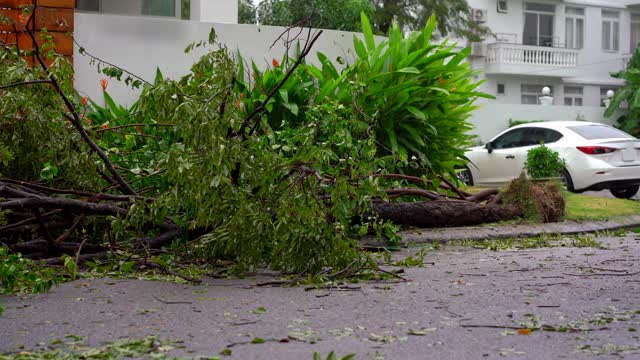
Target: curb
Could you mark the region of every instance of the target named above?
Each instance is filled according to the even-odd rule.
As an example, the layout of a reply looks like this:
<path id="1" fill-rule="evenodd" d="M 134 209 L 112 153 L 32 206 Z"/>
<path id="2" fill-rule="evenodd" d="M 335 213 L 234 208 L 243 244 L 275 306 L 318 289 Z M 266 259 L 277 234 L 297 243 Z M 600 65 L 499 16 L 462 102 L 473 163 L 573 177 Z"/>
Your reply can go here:
<path id="1" fill-rule="evenodd" d="M 601 221 L 568 221 L 557 223 L 503 226 L 492 226 L 460 227 L 404 230 L 399 233 L 401 237 L 400 245 L 421 244 L 438 242 L 443 243 L 460 240 L 484 240 L 533 237 L 543 235 L 555 235 L 559 234 L 568 235 L 588 233 L 595 233 L 603 231 L 611 231 L 628 228 L 640 227 L 640 214 Z M 382 247 L 386 246 L 373 238 L 367 238 L 360 241 L 364 247 Z"/>

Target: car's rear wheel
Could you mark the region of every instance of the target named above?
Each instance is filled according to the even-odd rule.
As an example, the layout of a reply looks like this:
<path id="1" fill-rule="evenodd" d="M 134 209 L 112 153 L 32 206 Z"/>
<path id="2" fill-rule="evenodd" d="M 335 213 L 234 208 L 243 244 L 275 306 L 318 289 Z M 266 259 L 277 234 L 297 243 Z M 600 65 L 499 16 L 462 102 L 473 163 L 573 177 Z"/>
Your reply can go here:
<path id="1" fill-rule="evenodd" d="M 575 191 L 573 183 L 571 176 L 567 170 L 565 169 L 563 169 L 561 173 L 564 186 L 568 191 L 573 192 Z"/>
<path id="2" fill-rule="evenodd" d="M 457 176 L 461 183 L 462 183 L 467 186 L 473 186 L 473 178 L 471 172 L 468 167 L 464 167 L 456 170 Z"/>
<path id="3" fill-rule="evenodd" d="M 612 195 L 618 198 L 628 199 L 636 195 L 640 187 L 639 185 L 634 185 L 626 188 L 615 188 L 609 189 Z"/>

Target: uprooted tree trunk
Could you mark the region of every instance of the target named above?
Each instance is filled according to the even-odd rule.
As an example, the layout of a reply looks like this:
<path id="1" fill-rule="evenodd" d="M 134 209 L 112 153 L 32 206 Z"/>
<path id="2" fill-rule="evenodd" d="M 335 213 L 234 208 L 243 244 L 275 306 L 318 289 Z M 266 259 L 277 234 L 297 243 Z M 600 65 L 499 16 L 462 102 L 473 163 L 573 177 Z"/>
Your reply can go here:
<path id="1" fill-rule="evenodd" d="M 418 227 L 439 227 L 472 225 L 513 219 L 522 216 L 522 211 L 519 207 L 514 205 L 479 204 L 468 200 L 442 200 L 421 202 L 375 203 L 372 210 L 381 218 L 391 221 L 396 224 Z"/>
<path id="2" fill-rule="evenodd" d="M 93 244 L 81 244 L 68 241 L 89 217 L 126 217 L 134 200 L 154 201 L 138 195 L 113 195 L 66 189 L 57 189 L 27 182 L 8 179 L 0 179 L 0 198 L 4 199 L 0 204 L 0 210 L 11 210 L 10 221 L 8 225 L 0 227 L 0 241 L 16 252 L 20 252 L 32 258 L 49 258 L 65 254 L 74 255 L 78 257 L 82 254 L 85 258 L 105 256 L 106 247 Z M 438 186 L 449 194 L 455 194 L 456 198 L 451 198 L 434 191 L 415 188 L 389 189 L 387 193 L 390 198 L 402 196 L 424 197 L 431 200 L 422 202 L 384 202 L 379 200 L 373 204 L 372 213 L 381 219 L 389 220 L 397 224 L 418 227 L 438 227 L 472 225 L 511 219 L 522 216 L 522 209 L 515 205 L 500 205 L 498 192 L 494 189 L 488 189 L 475 194 L 470 194 L 458 189 L 452 183 L 444 182 Z M 133 239 L 129 244 L 142 249 L 158 249 L 168 244 L 173 240 L 182 236 L 199 234 L 198 230 L 188 232 L 169 221 L 149 225 L 149 229 L 156 228 L 161 232 L 156 236 Z M 383 177 L 408 180 L 423 186 L 426 182 L 422 179 L 395 174 L 390 174 Z M 21 239 L 28 238 L 31 234 L 37 234 L 37 240 L 21 242 Z"/>

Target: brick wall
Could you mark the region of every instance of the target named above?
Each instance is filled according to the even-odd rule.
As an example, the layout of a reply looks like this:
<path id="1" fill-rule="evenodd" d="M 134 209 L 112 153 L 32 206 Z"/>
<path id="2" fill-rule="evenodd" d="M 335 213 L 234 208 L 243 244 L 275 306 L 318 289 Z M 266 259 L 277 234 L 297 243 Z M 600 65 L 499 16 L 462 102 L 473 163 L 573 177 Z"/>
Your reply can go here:
<path id="1" fill-rule="evenodd" d="M 3 23 L 0 16 L 0 42 L 10 46 L 18 46 L 21 50 L 30 51 L 34 48 L 32 40 L 25 28 L 26 27 L 35 33 L 38 45 L 42 45 L 44 41 L 40 35 L 45 31 L 52 39 L 56 52 L 65 56 L 73 63 L 73 46 L 74 14 L 75 0 L 0 0 L 0 14 L 9 19 L 11 23 Z M 31 13 L 25 14 L 25 6 L 36 4 L 36 6 Z M 32 65 L 35 59 L 30 55 L 27 59 Z"/>

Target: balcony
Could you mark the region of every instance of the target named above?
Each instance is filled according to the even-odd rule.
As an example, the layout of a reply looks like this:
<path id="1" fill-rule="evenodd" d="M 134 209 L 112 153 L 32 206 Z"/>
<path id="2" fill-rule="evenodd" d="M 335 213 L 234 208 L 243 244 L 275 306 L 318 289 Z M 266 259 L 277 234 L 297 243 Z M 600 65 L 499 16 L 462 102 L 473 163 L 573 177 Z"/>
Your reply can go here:
<path id="1" fill-rule="evenodd" d="M 557 77 L 571 77 L 577 75 L 578 57 L 579 51 L 572 49 L 525 45 L 502 43 L 487 44 L 485 63 L 485 73 L 490 74 L 502 74 L 531 75 Z"/>

